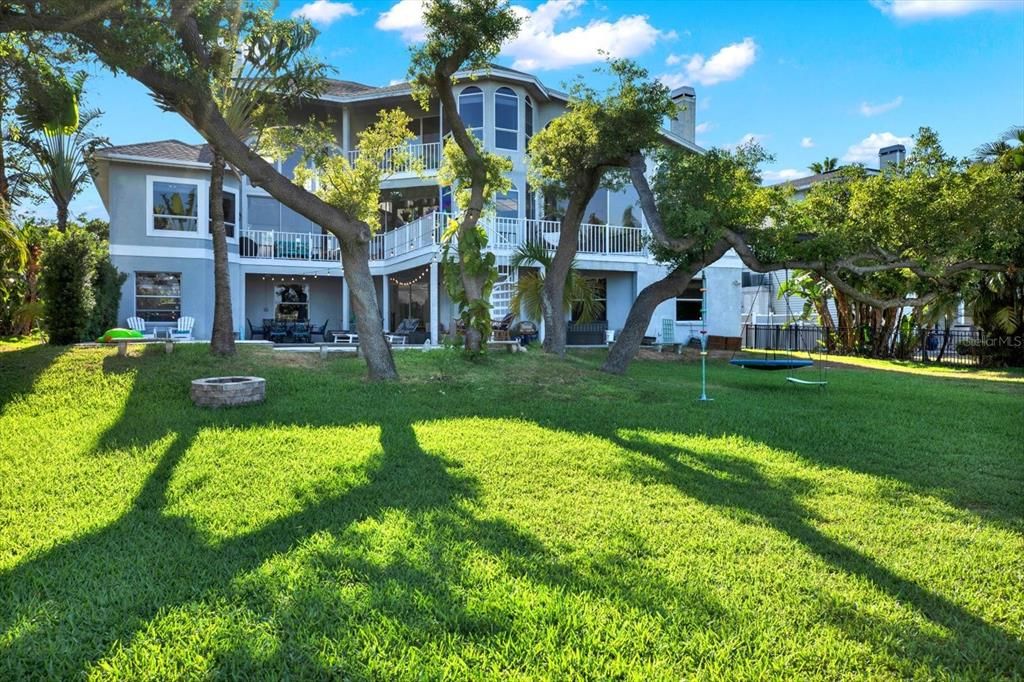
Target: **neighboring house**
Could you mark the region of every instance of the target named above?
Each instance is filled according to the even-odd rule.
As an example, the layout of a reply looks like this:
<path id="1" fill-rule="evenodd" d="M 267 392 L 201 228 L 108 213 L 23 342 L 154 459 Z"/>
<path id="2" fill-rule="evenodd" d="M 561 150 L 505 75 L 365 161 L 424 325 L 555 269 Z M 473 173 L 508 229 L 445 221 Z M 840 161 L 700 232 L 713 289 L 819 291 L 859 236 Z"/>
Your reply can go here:
<path id="1" fill-rule="evenodd" d="M 749 324 L 769 325 L 783 324 L 801 316 L 804 306 L 804 300 L 797 296 L 779 297 L 779 291 L 789 273 L 785 272 L 757 273 L 744 269 L 742 275 L 742 321 L 744 325 Z M 841 178 L 841 172 L 849 166 L 840 166 L 835 170 L 777 183 L 778 186 L 785 186 L 793 189 L 793 198 L 798 201 L 805 198 L 810 188 L 819 183 L 833 181 Z M 898 144 L 879 149 L 879 169 L 863 168 L 868 175 L 878 175 L 885 167 L 902 163 L 907 155 L 905 145 Z M 830 302 L 831 310 L 835 316 L 834 303 Z M 812 315 L 811 321 L 816 323 L 816 316 Z"/>
<path id="2" fill-rule="evenodd" d="M 179 315 L 194 316 L 196 338 L 209 338 L 213 314 L 213 267 L 208 212 L 209 149 L 168 140 L 106 148 L 96 155 L 96 184 L 110 215 L 110 250 L 114 265 L 127 274 L 119 318 L 137 315 L 155 327 L 170 326 Z M 312 115 L 333 119 L 342 153 L 357 156 L 356 134 L 372 123 L 381 109 L 400 107 L 413 117 L 411 150 L 426 168 L 422 176 L 396 167 L 380 188 L 381 229 L 371 244 L 371 272 L 375 278 L 385 329 L 394 330 L 404 318 L 420 319 L 424 335 L 436 342 L 452 327 L 458 311 L 444 290 L 439 271 L 439 235 L 453 207 L 451 191 L 436 181 L 450 115 L 435 103 L 425 112 L 413 101 L 408 83 L 379 87 L 333 80 L 325 95 L 294 112 L 293 121 Z M 247 182 L 229 173 L 224 183 L 235 330 L 247 339 L 247 320 L 257 327 L 267 318 L 307 320 L 319 326 L 329 319 L 329 329 L 353 329 L 355 322 L 336 238 Z M 503 317 L 519 274 L 508 266 L 515 249 L 526 239 L 557 244 L 559 205 L 535 192 L 527 182 L 525 150 L 532 135 L 565 110 L 568 96 L 545 86 L 535 76 L 496 66 L 474 79 L 461 79 L 455 93 L 462 118 L 488 149 L 512 159 L 511 190 L 496 197 L 494 213 L 483 220 L 501 274 L 492 296 L 493 318 Z M 589 343 L 604 339 L 604 329 L 620 330 L 638 291 L 667 273 L 650 256 L 646 246 L 648 234 L 633 188 L 620 191 L 600 190 L 586 210 L 587 222 L 581 229 L 577 262 L 584 275 L 594 279 L 606 306 L 602 319 L 589 326 L 571 326 L 570 343 Z M 739 336 L 742 263 L 732 254 L 705 270 L 709 302 L 709 328 L 712 335 Z M 660 338 L 668 323 L 677 342 L 684 341 L 700 327 L 700 281 L 686 295 L 658 307 L 647 333 Z M 666 142 L 694 150 L 695 98 L 692 88 L 679 88 L 672 95 L 686 106 L 663 134 Z M 278 166 L 290 177 L 299 153 Z"/>

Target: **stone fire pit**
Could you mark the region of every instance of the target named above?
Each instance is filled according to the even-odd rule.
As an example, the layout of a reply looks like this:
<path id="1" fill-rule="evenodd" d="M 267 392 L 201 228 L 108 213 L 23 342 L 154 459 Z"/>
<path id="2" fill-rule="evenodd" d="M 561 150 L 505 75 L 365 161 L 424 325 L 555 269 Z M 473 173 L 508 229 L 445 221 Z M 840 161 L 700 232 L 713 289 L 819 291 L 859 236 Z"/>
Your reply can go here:
<path id="1" fill-rule="evenodd" d="M 231 376 L 229 377 L 212 377 L 197 379 L 191 382 L 190 397 L 197 406 L 216 408 L 246 405 L 263 402 L 265 398 L 266 386 L 265 378 L 246 376 Z"/>

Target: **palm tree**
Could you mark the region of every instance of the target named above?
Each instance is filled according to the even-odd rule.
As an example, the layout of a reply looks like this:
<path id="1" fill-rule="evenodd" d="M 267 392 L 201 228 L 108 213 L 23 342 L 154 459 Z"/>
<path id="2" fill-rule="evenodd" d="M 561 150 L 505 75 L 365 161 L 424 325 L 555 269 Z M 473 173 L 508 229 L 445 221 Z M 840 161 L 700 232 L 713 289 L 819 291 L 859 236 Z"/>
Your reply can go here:
<path id="1" fill-rule="evenodd" d="M 510 309 L 514 311 L 524 310 L 531 319 L 538 320 L 543 318 L 542 299 L 544 283 L 544 273 L 553 260 L 553 254 L 542 245 L 534 241 L 522 244 L 511 260 L 511 267 L 514 271 L 523 267 L 538 266 L 544 269 L 521 273 L 510 303 Z M 585 322 L 593 320 L 604 310 L 603 303 L 596 299 L 595 290 L 592 280 L 583 277 L 576 268 L 574 261 L 570 266 L 564 291 L 564 306 L 576 310 L 578 321 Z"/>
<path id="2" fill-rule="evenodd" d="M 17 109 L 20 129 L 17 141 L 32 157 L 33 163 L 22 179 L 40 189 L 55 204 L 58 230 L 66 231 L 70 202 L 87 187 L 90 181 L 90 165 L 93 151 L 110 143 L 107 139 L 93 134 L 88 128 L 103 114 L 98 110 L 79 112 L 79 104 L 84 90 L 85 74 L 79 73 L 69 79 L 61 73 L 41 74 L 38 84 L 31 87 Z"/>
<path id="3" fill-rule="evenodd" d="M 285 122 L 284 103 L 318 92 L 322 76 L 322 67 L 301 57 L 314 40 L 316 35 L 308 23 L 292 21 L 274 21 L 259 13 L 252 17 L 239 13 L 234 18 L 237 26 L 229 33 L 237 38 L 233 44 L 225 45 L 211 73 L 211 92 L 225 121 L 238 138 L 252 140 L 257 147 L 261 133 L 268 127 Z M 210 351 L 216 355 L 232 355 L 235 351 L 223 197 L 223 178 L 227 166 L 225 158 L 216 147 L 212 147 L 211 180 L 209 192 L 210 222 L 214 255 L 214 314 Z M 245 32 L 241 24 L 247 17 L 254 20 Z M 163 107 L 174 110 L 170 103 L 161 102 Z"/>
<path id="4" fill-rule="evenodd" d="M 984 163 L 1006 163 L 1009 169 L 1018 170 L 1024 170 L 1024 126 L 1013 126 L 1004 132 L 997 140 L 983 144 L 975 150 L 975 160 Z"/>
<path id="5" fill-rule="evenodd" d="M 820 162 L 813 162 L 807 168 L 816 174 L 822 174 L 831 172 L 837 169 L 838 159 L 834 157 L 830 157 L 826 156 L 824 160 Z"/>

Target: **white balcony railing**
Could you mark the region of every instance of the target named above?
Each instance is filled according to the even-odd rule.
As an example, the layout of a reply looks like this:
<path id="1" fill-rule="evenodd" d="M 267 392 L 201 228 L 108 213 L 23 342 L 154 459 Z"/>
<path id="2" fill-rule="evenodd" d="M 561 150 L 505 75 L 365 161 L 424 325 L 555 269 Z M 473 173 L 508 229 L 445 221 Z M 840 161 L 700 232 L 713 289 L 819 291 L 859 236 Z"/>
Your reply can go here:
<path id="1" fill-rule="evenodd" d="M 293 261 L 337 262 L 341 259 L 338 241 L 333 235 L 298 233 L 248 229 L 241 232 L 240 253 L 241 257 Z M 423 251 L 436 250 L 453 214 L 436 212 L 424 216 L 399 228 L 374 235 L 370 247 L 370 260 L 387 261 Z M 541 244 L 551 251 L 557 247 L 561 224 L 557 221 L 513 218 L 484 217 L 480 224 L 487 232 L 489 249 L 499 254 L 510 254 L 525 242 Z M 582 224 L 580 230 L 577 250 L 580 255 L 634 258 L 646 258 L 648 254 L 644 228 L 618 225 Z"/>
<path id="2" fill-rule="evenodd" d="M 386 260 L 406 255 L 427 248 L 435 249 L 440 240 L 439 225 L 443 225 L 439 219 L 442 214 L 436 213 L 431 213 L 401 227 L 374 235 L 370 249 L 370 259 L 376 261 Z"/>
<path id="3" fill-rule="evenodd" d="M 244 258 L 253 258 L 273 260 L 319 262 L 340 262 L 340 250 L 338 240 L 334 235 L 277 231 L 271 230 L 243 229 L 240 234 L 239 245 L 240 256 Z"/>
<path id="4" fill-rule="evenodd" d="M 425 171 L 436 171 L 440 167 L 442 158 L 443 148 L 441 142 L 410 144 L 403 148 L 390 149 L 385 154 L 381 167 L 384 172 L 389 174 L 402 173 L 412 173 L 418 165 Z M 359 149 L 347 151 L 349 163 L 354 164 L 359 155 Z M 399 149 L 405 153 L 399 154 Z"/>

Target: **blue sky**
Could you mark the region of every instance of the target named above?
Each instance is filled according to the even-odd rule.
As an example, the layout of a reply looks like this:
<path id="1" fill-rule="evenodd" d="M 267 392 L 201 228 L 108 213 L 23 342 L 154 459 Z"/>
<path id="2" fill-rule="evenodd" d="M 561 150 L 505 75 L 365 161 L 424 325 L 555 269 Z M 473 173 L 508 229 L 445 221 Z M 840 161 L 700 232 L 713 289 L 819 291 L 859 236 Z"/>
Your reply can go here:
<path id="1" fill-rule="evenodd" d="M 498 62 L 536 73 L 544 83 L 557 87 L 578 74 L 589 74 L 603 59 L 598 50 L 634 58 L 670 85 L 689 84 L 697 89 L 698 142 L 705 146 L 733 145 L 754 135 L 777 158 L 766 171 L 768 181 L 800 176 L 810 162 L 829 156 L 872 164 L 878 147 L 905 140 L 924 124 L 936 128 L 950 152 L 964 156 L 1011 125 L 1024 124 L 1024 0 L 855 0 L 780 2 L 710 2 L 655 0 L 551 0 L 543 2 L 515 2 L 526 21 L 521 35 L 504 49 Z M 315 50 L 336 69 L 335 77 L 382 85 L 405 77 L 409 44 L 421 35 L 420 0 L 366 1 L 281 1 L 278 14 L 304 13 L 322 31 Z M 97 69 L 88 86 L 88 104 L 105 110 L 100 131 L 116 144 L 171 138 L 197 143 L 201 138 L 176 115 L 159 111 L 141 86 Z M 98 195 L 91 189 L 74 203 L 72 211 L 106 217 Z M 53 210 L 43 205 L 38 212 L 49 215 Z"/>

